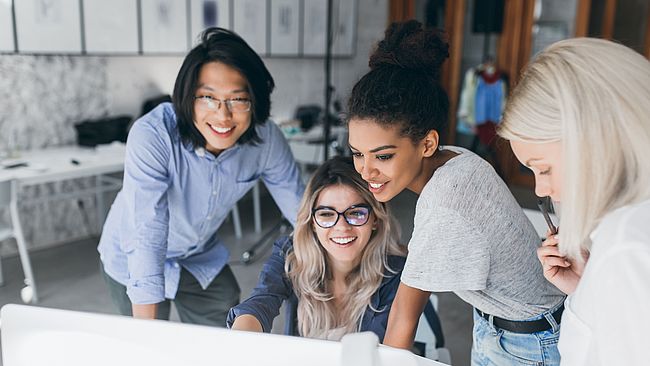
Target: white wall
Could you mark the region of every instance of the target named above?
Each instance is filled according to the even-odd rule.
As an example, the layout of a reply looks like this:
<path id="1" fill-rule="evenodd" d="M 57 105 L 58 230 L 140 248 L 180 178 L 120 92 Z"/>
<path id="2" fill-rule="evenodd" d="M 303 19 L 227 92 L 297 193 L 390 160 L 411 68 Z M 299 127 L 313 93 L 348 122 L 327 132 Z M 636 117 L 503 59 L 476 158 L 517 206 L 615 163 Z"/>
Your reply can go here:
<path id="1" fill-rule="evenodd" d="M 130 56 L 128 57 L 107 57 L 107 67 L 110 109 L 115 114 L 126 113 L 135 116 L 139 115 L 142 101 L 159 94 L 171 94 L 176 76 L 182 62 L 183 57 L 164 57 Z M 291 117 L 297 105 L 311 103 L 324 105 L 324 60 L 315 58 L 265 58 L 265 62 L 276 82 L 276 89 L 272 96 L 272 115 L 276 121 Z M 387 24 L 388 14 L 388 0 L 359 0 L 358 8 L 357 45 L 354 58 L 334 59 L 332 63 L 332 83 L 336 89 L 336 93 L 344 102 L 356 80 L 367 71 L 368 57 L 372 46 L 383 37 L 383 32 Z"/>

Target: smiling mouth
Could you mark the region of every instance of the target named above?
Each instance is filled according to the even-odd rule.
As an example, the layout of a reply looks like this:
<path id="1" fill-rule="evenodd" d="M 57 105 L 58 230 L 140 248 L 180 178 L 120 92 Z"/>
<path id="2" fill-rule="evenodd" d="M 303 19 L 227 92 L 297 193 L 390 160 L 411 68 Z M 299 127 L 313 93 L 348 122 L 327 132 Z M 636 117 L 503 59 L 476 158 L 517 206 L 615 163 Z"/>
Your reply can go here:
<path id="1" fill-rule="evenodd" d="M 380 183 L 376 183 L 368 182 L 368 186 L 371 193 L 378 193 L 383 190 L 383 189 L 388 182 Z"/>
<path id="2" fill-rule="evenodd" d="M 218 134 L 225 135 L 223 134 L 227 134 L 232 131 L 235 127 L 218 127 L 208 124 L 211 129 Z"/>
<path id="3" fill-rule="evenodd" d="M 358 238 L 356 237 L 333 237 L 335 238 L 330 238 L 331 241 L 340 246 L 345 246 L 350 245 Z"/>

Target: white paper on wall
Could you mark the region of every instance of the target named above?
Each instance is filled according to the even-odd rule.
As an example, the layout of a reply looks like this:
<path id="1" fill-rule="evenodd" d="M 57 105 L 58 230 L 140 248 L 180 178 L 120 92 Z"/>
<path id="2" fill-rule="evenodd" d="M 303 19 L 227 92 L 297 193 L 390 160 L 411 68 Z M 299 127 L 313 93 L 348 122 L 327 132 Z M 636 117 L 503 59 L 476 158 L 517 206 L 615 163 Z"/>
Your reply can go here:
<path id="1" fill-rule="evenodd" d="M 130 0 L 113 0 L 109 1 L 101 0 L 84 0 L 83 4 L 84 24 L 84 29 L 86 52 L 91 53 L 139 53 L 139 48 L 138 35 L 137 2 Z"/>
<path id="2" fill-rule="evenodd" d="M 78 0 L 22 0 L 14 2 L 15 8 L 16 30 L 18 43 L 17 47 L 20 52 L 29 53 L 78 53 L 82 52 L 81 37 L 81 18 Z"/>
<path id="3" fill-rule="evenodd" d="M 191 42 L 192 46 L 198 44 L 200 35 L 203 30 L 209 27 L 219 27 L 227 29 L 232 29 L 230 16 L 231 14 L 230 0 L 190 0 L 191 24 Z"/>
<path id="4" fill-rule="evenodd" d="M 240 35 L 257 53 L 263 55 L 267 53 L 267 18 L 266 7 L 267 2 L 264 0 L 237 0 L 233 2 L 234 8 L 234 19 L 233 21 L 234 31 Z"/>

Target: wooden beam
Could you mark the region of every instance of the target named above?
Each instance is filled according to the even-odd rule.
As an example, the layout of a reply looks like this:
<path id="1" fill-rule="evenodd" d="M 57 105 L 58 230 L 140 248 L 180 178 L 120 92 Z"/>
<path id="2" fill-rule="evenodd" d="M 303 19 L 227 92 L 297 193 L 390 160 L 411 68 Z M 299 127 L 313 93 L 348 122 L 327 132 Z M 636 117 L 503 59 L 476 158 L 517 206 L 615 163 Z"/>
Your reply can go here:
<path id="1" fill-rule="evenodd" d="M 605 39 L 611 39 L 613 38 L 615 18 L 616 10 L 616 6 L 617 0 L 605 0 L 605 7 L 603 15 L 602 29 L 602 33 L 601 37 Z"/>
<path id="2" fill-rule="evenodd" d="M 389 23 L 403 21 L 413 19 L 415 16 L 415 0 L 390 0 L 389 7 Z"/>
<path id="3" fill-rule="evenodd" d="M 450 59 L 443 65 L 441 78 L 441 82 L 449 97 L 449 125 L 448 130 L 447 143 L 454 144 L 456 135 L 456 111 L 458 106 L 461 78 L 461 66 L 463 46 L 463 37 L 465 13 L 467 0 L 448 1 L 445 11 L 445 28 L 448 30 L 450 50 Z"/>
<path id="4" fill-rule="evenodd" d="M 588 37 L 588 31 L 590 15 L 591 5 L 591 0 L 579 0 L 578 5 L 576 17 L 574 33 L 575 37 Z"/>

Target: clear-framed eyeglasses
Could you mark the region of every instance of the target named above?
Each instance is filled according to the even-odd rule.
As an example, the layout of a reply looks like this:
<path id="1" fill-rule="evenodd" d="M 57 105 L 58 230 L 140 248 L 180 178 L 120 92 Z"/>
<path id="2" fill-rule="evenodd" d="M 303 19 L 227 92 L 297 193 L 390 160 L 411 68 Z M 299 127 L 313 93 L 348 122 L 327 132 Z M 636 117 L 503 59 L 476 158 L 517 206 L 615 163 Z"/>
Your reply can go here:
<path id="1" fill-rule="evenodd" d="M 241 98 L 226 99 L 222 100 L 208 96 L 197 96 L 199 97 L 194 97 L 196 105 L 200 108 L 206 111 L 218 111 L 222 104 L 224 104 L 229 112 L 234 113 L 242 113 L 250 111 L 251 107 L 251 99 Z"/>
<path id="2" fill-rule="evenodd" d="M 365 225 L 368 221 L 372 208 L 367 205 L 352 205 L 343 212 L 339 212 L 330 207 L 319 207 L 312 210 L 312 217 L 317 225 L 323 228 L 330 228 L 336 225 L 342 215 L 347 223 L 353 226 L 360 226 Z"/>

